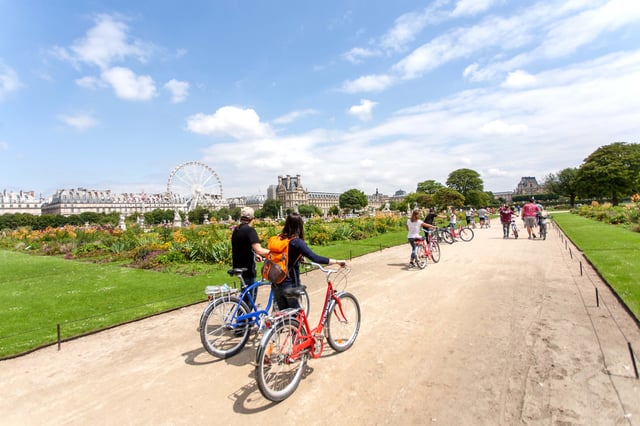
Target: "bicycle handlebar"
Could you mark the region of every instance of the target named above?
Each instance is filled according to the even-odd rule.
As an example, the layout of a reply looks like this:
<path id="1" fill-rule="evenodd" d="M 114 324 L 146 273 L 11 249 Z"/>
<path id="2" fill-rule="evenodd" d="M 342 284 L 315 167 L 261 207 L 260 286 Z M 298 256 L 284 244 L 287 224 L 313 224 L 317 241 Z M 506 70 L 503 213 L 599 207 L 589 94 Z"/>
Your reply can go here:
<path id="1" fill-rule="evenodd" d="M 345 266 L 340 266 L 340 269 L 338 269 L 327 268 L 322 265 L 315 262 L 309 261 L 304 261 L 299 263 L 306 265 L 310 265 L 316 267 L 326 274 L 329 278 L 330 274 L 339 272 L 340 270 L 341 269 L 346 268 L 347 272 L 351 270 L 350 269 L 346 267 L 346 263 L 345 262 Z"/>

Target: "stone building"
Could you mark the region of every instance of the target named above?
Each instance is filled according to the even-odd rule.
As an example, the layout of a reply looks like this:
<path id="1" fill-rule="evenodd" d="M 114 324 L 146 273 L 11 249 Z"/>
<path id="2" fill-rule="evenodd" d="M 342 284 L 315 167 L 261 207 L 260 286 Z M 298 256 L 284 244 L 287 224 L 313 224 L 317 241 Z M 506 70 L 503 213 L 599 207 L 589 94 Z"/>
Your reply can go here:
<path id="1" fill-rule="evenodd" d="M 41 215 L 41 207 L 44 202 L 43 198 L 36 198 L 34 191 L 29 191 L 9 192 L 5 189 L 0 194 L 0 214 L 8 214 L 25 213 L 38 216 Z"/>
<path id="2" fill-rule="evenodd" d="M 284 210 L 291 209 L 295 210 L 299 205 L 309 205 L 318 207 L 322 212 L 324 216 L 328 215 L 329 210 L 334 206 L 339 206 L 339 201 L 340 193 L 320 192 L 310 192 L 304 189 L 301 182 L 301 175 L 292 176 L 287 175 L 285 176 L 278 176 L 278 183 L 274 188 L 270 187 L 268 191 L 272 190 L 275 194 L 274 198 L 280 202 Z M 372 210 L 379 209 L 392 198 L 379 193 L 377 189 L 375 194 L 367 196 L 368 202 L 367 210 Z"/>
<path id="3" fill-rule="evenodd" d="M 106 214 L 116 212 L 126 215 L 138 212 L 143 213 L 158 209 L 175 209 L 174 202 L 163 194 L 127 193 L 115 194 L 108 190 L 91 190 L 83 188 L 75 189 L 58 189 L 50 200 L 42 205 L 42 214 L 57 214 L 65 216 L 80 214 L 85 212 L 106 213 Z"/>
<path id="4" fill-rule="evenodd" d="M 514 195 L 530 195 L 542 193 L 544 190 L 542 186 L 538 183 L 535 177 L 522 177 L 515 190 L 514 191 Z"/>

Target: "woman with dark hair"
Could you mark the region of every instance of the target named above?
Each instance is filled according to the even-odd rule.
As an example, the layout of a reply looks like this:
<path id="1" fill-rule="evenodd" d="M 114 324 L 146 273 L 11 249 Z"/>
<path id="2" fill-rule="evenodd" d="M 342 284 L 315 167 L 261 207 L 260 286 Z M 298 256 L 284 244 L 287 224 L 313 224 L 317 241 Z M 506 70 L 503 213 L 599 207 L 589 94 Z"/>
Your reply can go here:
<path id="1" fill-rule="evenodd" d="M 280 310 L 288 308 L 299 308 L 299 304 L 297 298 L 288 298 L 284 296 L 284 290 L 293 287 L 300 285 L 300 276 L 299 265 L 303 258 L 307 258 L 312 261 L 321 264 L 338 264 L 343 267 L 347 264 L 344 260 L 340 260 L 332 259 L 316 254 L 309 248 L 304 240 L 304 223 L 299 213 L 293 212 L 288 215 L 281 233 L 279 237 L 290 239 L 289 248 L 289 256 L 287 268 L 289 274 L 282 283 L 276 285 L 272 284 L 274 294 L 274 298 Z"/>

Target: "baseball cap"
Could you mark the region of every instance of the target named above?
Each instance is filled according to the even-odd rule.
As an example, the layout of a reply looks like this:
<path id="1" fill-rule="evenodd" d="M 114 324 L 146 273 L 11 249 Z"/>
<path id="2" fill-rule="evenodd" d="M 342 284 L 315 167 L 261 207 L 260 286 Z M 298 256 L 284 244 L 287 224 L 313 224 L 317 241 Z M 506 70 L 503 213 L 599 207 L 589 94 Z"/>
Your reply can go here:
<path id="1" fill-rule="evenodd" d="M 254 209 L 250 207 L 246 206 L 242 208 L 240 214 L 241 218 L 252 219 L 254 218 Z"/>

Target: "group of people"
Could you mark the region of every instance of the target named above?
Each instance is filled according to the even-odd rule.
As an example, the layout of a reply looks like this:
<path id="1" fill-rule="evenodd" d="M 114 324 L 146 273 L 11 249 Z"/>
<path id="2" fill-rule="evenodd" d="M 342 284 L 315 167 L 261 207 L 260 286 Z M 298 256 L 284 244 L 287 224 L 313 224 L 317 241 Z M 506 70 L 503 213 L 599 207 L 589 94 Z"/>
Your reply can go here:
<path id="1" fill-rule="evenodd" d="M 534 231 L 534 228 L 539 225 L 540 216 L 542 215 L 543 209 L 542 205 L 536 202 L 535 198 L 531 197 L 529 201 L 521 208 L 521 217 L 524 223 L 525 228 L 527 231 L 529 239 L 535 239 L 536 235 Z M 503 238 L 508 240 L 512 222 L 517 216 L 516 209 L 512 206 L 510 207 L 505 204 L 499 209 L 501 223 L 503 228 Z"/>
<path id="2" fill-rule="evenodd" d="M 338 260 L 319 255 L 312 251 L 305 242 L 304 223 L 299 213 L 295 212 L 288 214 L 280 237 L 290 239 L 289 247 L 288 272 L 287 278 L 280 284 L 272 284 L 273 293 L 278 309 L 282 310 L 288 308 L 300 308 L 298 298 L 286 297 L 284 293 L 286 289 L 300 285 L 300 271 L 299 266 L 303 259 L 307 258 L 316 263 L 328 265 L 337 264 L 344 268 L 346 264 L 345 260 Z M 231 236 L 232 250 L 232 267 L 243 269 L 242 279 L 247 286 L 256 282 L 256 262 L 261 262 L 263 258 L 269 254 L 268 248 L 262 247 L 257 231 L 250 225 L 254 219 L 254 210 L 250 207 L 243 207 L 241 211 L 240 223 L 233 231 Z M 251 297 L 255 300 L 257 287 L 252 292 Z"/>

